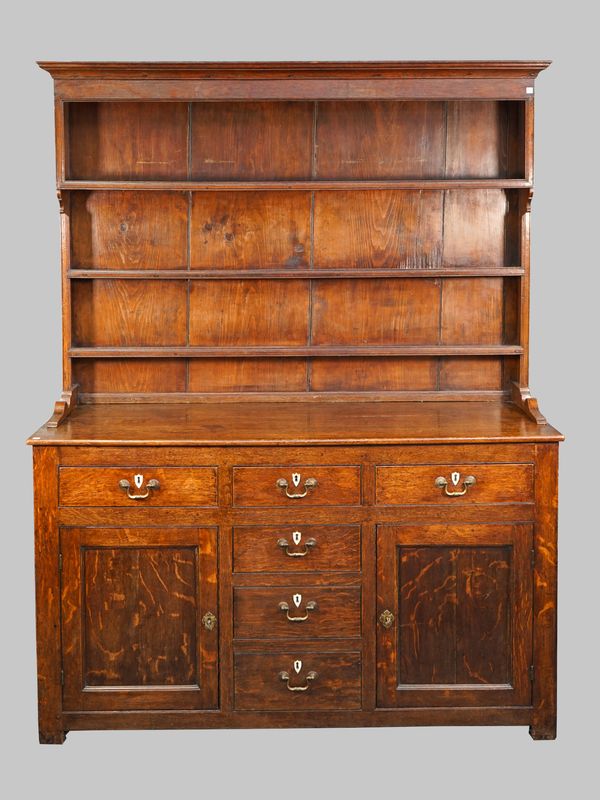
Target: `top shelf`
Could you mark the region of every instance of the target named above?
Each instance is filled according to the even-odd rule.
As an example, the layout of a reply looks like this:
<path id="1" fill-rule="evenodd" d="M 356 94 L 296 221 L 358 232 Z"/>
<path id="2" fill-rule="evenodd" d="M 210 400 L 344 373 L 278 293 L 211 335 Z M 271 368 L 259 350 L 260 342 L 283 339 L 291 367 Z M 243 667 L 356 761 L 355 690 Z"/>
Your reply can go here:
<path id="1" fill-rule="evenodd" d="M 319 190 L 336 191 L 407 189 L 530 189 L 534 185 L 528 179 L 414 179 L 392 180 L 296 180 L 270 181 L 191 181 L 147 180 L 141 181 L 69 180 L 59 181 L 58 190 L 100 190 L 187 191 L 268 191 Z"/>

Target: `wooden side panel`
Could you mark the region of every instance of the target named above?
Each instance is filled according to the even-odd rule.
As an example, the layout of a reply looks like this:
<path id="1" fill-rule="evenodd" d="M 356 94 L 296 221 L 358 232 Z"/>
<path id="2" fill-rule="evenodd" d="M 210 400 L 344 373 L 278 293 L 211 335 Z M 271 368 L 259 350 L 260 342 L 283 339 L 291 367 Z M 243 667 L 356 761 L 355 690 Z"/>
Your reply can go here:
<path id="1" fill-rule="evenodd" d="M 441 344 L 501 344 L 503 340 L 503 278 L 454 278 L 444 280 L 442 292 L 441 327 Z"/>
<path id="2" fill-rule="evenodd" d="M 321 179 L 391 179 L 439 177 L 443 175 L 444 161 L 444 118 L 445 110 L 443 102 L 408 102 L 373 101 L 369 102 L 323 102 L 318 104 L 316 136 L 316 176 Z"/>
<path id="3" fill-rule="evenodd" d="M 187 175 L 188 145 L 188 110 L 186 102 L 103 102 L 99 103 L 69 103 L 69 177 L 73 179 L 114 180 L 134 180 L 185 179 Z"/>
<path id="4" fill-rule="evenodd" d="M 448 101 L 446 172 L 448 178 L 498 178 L 507 176 L 508 120 L 509 109 L 507 102 L 497 101 Z"/>
<path id="5" fill-rule="evenodd" d="M 446 267 L 489 267 L 498 268 L 507 266 L 505 232 L 508 210 L 506 194 L 503 190 L 491 189 L 465 191 L 451 190 L 445 191 L 443 262 Z"/>
<path id="6" fill-rule="evenodd" d="M 307 192 L 231 192 L 223 193 L 201 192 L 193 194 L 191 228 L 191 268 L 196 269 L 307 268 L 310 261 L 310 231 L 311 195 Z"/>
<path id="7" fill-rule="evenodd" d="M 299 102 L 240 102 L 236 103 L 192 103 L 192 139 L 191 178 L 197 180 L 253 180 L 308 179 L 312 175 L 313 104 Z"/>
<path id="8" fill-rule="evenodd" d="M 432 358 L 342 358 L 315 359 L 311 359 L 310 386 L 312 391 L 332 392 L 351 391 L 432 391 L 436 389 L 437 377 L 437 360 Z"/>
<path id="9" fill-rule="evenodd" d="M 307 376 L 306 360 L 299 358 L 266 359 L 248 358 L 240 359 L 228 358 L 222 359 L 213 358 L 209 359 L 191 359 L 189 363 L 189 392 L 301 392 L 306 390 Z"/>
<path id="10" fill-rule="evenodd" d="M 315 281 L 313 285 L 312 324 L 312 344 L 317 345 L 340 344 L 346 345 L 390 344 L 437 344 L 439 322 L 440 282 L 434 279 L 393 279 L 353 279 L 330 281 Z"/>
<path id="11" fill-rule="evenodd" d="M 431 190 L 379 191 L 336 192 L 315 192 L 314 223 L 314 263 L 316 268 L 433 268 L 442 266 L 442 192 Z"/>
<path id="12" fill-rule="evenodd" d="M 204 346 L 270 346 L 303 345 L 308 344 L 309 282 L 300 280 L 281 280 L 269 281 L 257 280 L 225 281 L 216 280 L 212 281 L 193 281 L 190 290 L 190 314 L 189 341 L 191 345 Z"/>
<path id="13" fill-rule="evenodd" d="M 159 393 L 182 392 L 186 391 L 186 361 L 181 359 L 86 359 L 74 361 L 74 382 L 79 385 L 81 393 Z"/>
<path id="14" fill-rule="evenodd" d="M 175 192 L 96 191 L 92 192 L 73 192 L 71 206 L 71 265 L 73 269 L 168 269 L 185 268 L 187 261 L 187 232 L 188 200 L 186 194 Z"/>
<path id="15" fill-rule="evenodd" d="M 75 281 L 72 289 L 73 303 L 73 341 L 77 346 L 182 346 L 186 344 L 187 332 L 187 287 L 183 281 L 102 280 L 98 281 Z"/>

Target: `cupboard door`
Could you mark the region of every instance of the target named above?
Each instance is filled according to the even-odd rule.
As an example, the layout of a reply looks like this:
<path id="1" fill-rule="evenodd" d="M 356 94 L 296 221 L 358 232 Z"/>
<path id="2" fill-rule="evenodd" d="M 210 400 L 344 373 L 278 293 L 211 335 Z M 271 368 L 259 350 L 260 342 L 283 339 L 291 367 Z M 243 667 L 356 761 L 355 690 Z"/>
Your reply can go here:
<path id="1" fill-rule="evenodd" d="M 532 588 L 532 526 L 523 524 L 503 525 L 380 526 L 377 535 L 378 602 L 377 649 L 377 700 L 380 707 L 528 705 L 531 700 L 530 666 L 531 662 Z"/>
<path id="2" fill-rule="evenodd" d="M 63 705 L 65 710 L 186 709 L 216 708 L 218 704 L 217 530 L 213 528 L 61 528 L 62 590 Z"/>

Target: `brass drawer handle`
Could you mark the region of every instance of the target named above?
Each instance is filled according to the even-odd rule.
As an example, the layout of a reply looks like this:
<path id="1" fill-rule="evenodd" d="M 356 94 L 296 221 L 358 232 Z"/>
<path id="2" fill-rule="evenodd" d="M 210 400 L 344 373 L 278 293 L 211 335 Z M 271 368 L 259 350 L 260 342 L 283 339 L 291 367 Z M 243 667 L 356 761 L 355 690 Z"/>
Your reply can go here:
<path id="1" fill-rule="evenodd" d="M 286 618 L 292 622 L 302 622 L 307 620 L 309 616 L 309 612 L 317 609 L 317 601 L 308 601 L 305 606 L 306 611 L 304 615 L 290 616 L 290 607 L 288 603 L 282 600 L 278 605 L 278 607 L 281 611 L 286 613 Z M 300 608 L 302 601 L 302 594 L 293 594 L 293 601 L 296 608 Z"/>
<path id="2" fill-rule="evenodd" d="M 472 475 L 466 477 L 463 481 L 463 486 L 462 490 L 456 491 L 452 490 L 448 491 L 448 482 L 446 478 L 442 476 L 437 477 L 435 480 L 435 484 L 436 488 L 444 489 L 445 494 L 450 497 L 454 497 L 463 496 L 467 493 L 468 489 L 476 483 L 476 478 Z M 457 486 L 460 480 L 460 473 L 456 472 L 453 472 L 451 478 L 453 486 Z"/>
<path id="3" fill-rule="evenodd" d="M 291 492 L 290 494 L 288 481 L 284 478 L 281 478 L 276 481 L 276 487 L 284 491 L 286 496 L 291 499 L 300 499 L 305 497 L 309 491 L 315 488 L 318 484 L 317 478 L 307 478 L 304 482 L 304 492 Z M 300 473 L 292 473 L 292 482 L 295 488 L 300 485 L 301 476 Z"/>
<path id="4" fill-rule="evenodd" d="M 125 479 L 119 480 L 119 487 L 126 492 L 129 499 L 136 500 L 142 500 L 147 499 L 150 495 L 152 490 L 158 490 L 160 487 L 160 482 L 156 479 L 152 479 L 147 482 L 145 492 L 141 493 L 137 493 L 133 490 L 129 481 Z M 144 476 L 140 474 L 136 474 L 134 477 L 134 482 L 135 486 L 138 490 L 142 489 L 144 482 Z"/>
<path id="5" fill-rule="evenodd" d="M 310 683 L 318 678 L 318 673 L 311 669 L 306 676 L 306 681 L 304 685 L 297 685 L 293 686 L 289 684 L 290 678 L 290 674 L 286 671 L 281 671 L 279 674 L 280 679 L 286 682 L 288 690 L 294 692 L 302 692 L 307 691 L 310 687 Z"/>
<path id="6" fill-rule="evenodd" d="M 305 541 L 303 550 L 290 551 L 289 549 L 290 545 L 286 538 L 278 538 L 277 545 L 284 550 L 285 554 L 290 557 L 305 557 L 310 551 L 310 549 L 315 547 L 317 543 L 315 539 L 311 537 Z M 295 531 L 292 535 L 293 543 L 297 546 L 300 544 L 302 535 L 299 531 Z"/>

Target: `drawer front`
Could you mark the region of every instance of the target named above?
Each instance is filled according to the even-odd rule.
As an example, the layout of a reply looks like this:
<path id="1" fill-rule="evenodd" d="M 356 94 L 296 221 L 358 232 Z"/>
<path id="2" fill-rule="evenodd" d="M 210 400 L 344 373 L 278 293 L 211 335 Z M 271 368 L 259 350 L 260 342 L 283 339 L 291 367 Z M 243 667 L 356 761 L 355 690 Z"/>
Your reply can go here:
<path id="1" fill-rule="evenodd" d="M 416 466 L 376 466 L 376 504 L 383 505 L 482 503 L 533 503 L 534 493 L 534 466 L 529 464 L 439 464 Z M 446 485 L 436 485 L 437 479 L 444 479 Z M 475 477 L 475 482 L 470 485 L 470 477 Z"/>
<path id="2" fill-rule="evenodd" d="M 361 595 L 359 587 L 322 587 L 290 585 L 281 587 L 239 587 L 234 590 L 234 636 L 238 639 L 265 639 L 342 638 L 360 637 L 361 633 Z"/>
<path id="3" fill-rule="evenodd" d="M 126 507 L 161 506 L 217 506 L 217 467 L 161 467 L 145 466 L 136 470 L 129 467 L 62 467 L 59 471 L 59 502 L 61 506 L 91 506 Z"/>
<path id="4" fill-rule="evenodd" d="M 309 710 L 332 709 L 338 710 L 361 709 L 361 657 L 359 652 L 341 653 L 288 652 L 281 653 L 238 653 L 235 657 L 235 709 L 240 710 Z"/>
<path id="5" fill-rule="evenodd" d="M 233 506 L 257 507 L 268 506 L 291 506 L 295 507 L 310 506 L 359 505 L 361 501 L 360 477 L 361 471 L 359 466 L 286 466 L 250 467 L 233 467 Z"/>
<path id="6" fill-rule="evenodd" d="M 267 572 L 359 571 L 361 566 L 360 549 L 361 537 L 360 526 L 288 526 L 283 525 L 275 527 L 241 526 L 233 529 L 233 572 L 244 573 Z"/>

